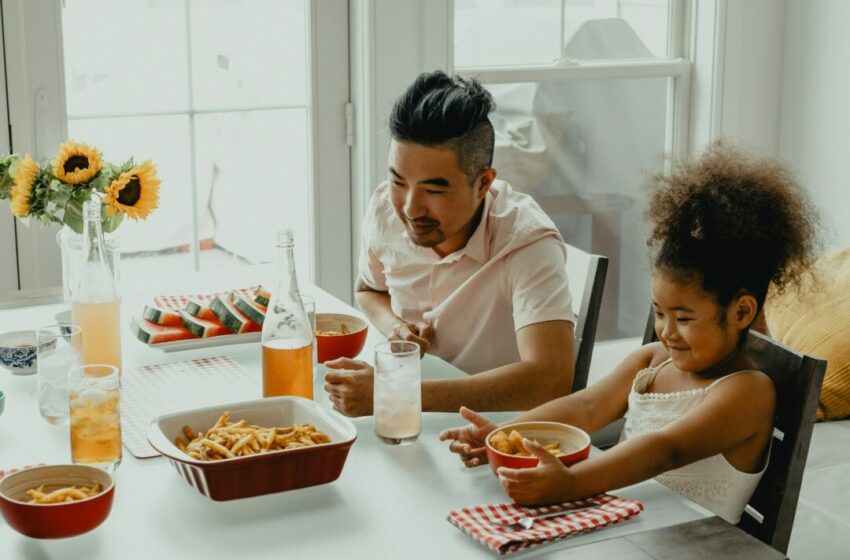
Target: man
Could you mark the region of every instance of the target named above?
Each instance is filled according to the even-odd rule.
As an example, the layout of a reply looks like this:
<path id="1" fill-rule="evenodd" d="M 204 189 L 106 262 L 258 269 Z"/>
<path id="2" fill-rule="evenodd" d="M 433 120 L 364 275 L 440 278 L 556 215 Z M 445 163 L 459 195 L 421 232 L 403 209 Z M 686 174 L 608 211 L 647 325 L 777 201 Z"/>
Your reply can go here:
<path id="1" fill-rule="evenodd" d="M 495 108 L 491 95 L 476 80 L 451 77 L 438 71 L 420 75 L 394 105 L 390 122 L 389 179 L 374 192 L 365 218 L 359 280 L 356 287 L 356 301 L 369 318 L 388 338 L 417 342 L 421 349 L 445 359 L 471 375 L 465 378 L 423 380 L 421 405 L 425 411 L 457 411 L 462 404 L 480 411 L 527 409 L 569 392 L 573 375 L 573 316 L 565 269 L 566 247 L 552 222 L 530 197 L 512 190 L 506 182 L 496 180 L 496 170 L 491 167 L 495 132 L 487 115 Z M 327 363 L 326 388 L 336 409 L 349 416 L 372 414 L 372 367 L 363 362 L 341 359 Z"/>

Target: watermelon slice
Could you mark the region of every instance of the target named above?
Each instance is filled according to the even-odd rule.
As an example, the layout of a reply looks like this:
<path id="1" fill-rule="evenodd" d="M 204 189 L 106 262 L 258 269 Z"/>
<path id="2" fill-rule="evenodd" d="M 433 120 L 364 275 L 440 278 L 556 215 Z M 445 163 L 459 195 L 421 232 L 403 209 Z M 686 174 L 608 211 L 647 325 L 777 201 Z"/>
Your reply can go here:
<path id="1" fill-rule="evenodd" d="M 183 327 L 182 321 L 177 311 L 168 308 L 151 305 L 146 305 L 143 312 L 143 318 L 153 323 L 160 325 L 179 327 Z"/>
<path id="2" fill-rule="evenodd" d="M 193 298 L 188 300 L 187 304 L 185 305 L 184 310 L 190 315 L 208 321 L 218 321 L 218 319 L 213 311 L 209 307 L 209 302 L 202 300 Z"/>
<path id="3" fill-rule="evenodd" d="M 155 323 L 141 317 L 134 317 L 131 323 L 131 330 L 136 337 L 143 342 L 149 345 L 153 345 L 168 342 L 196 338 L 194 334 L 184 327 L 161 325 Z"/>
<path id="4" fill-rule="evenodd" d="M 229 332 L 227 328 L 217 320 L 205 320 L 190 314 L 182 309 L 179 313 L 185 327 L 196 336 L 204 338 L 226 334 Z"/>
<path id="5" fill-rule="evenodd" d="M 219 295 L 212 299 L 210 303 L 210 308 L 215 314 L 220 322 L 228 328 L 232 332 L 236 334 L 255 332 L 261 331 L 260 325 L 252 321 L 243 313 L 238 309 L 228 295 Z"/>
<path id="6" fill-rule="evenodd" d="M 240 311 L 252 321 L 262 327 L 265 317 L 267 307 L 253 301 L 239 292 L 234 292 L 232 296 L 232 300 L 237 309 Z"/>
<path id="7" fill-rule="evenodd" d="M 258 286 L 254 292 L 254 302 L 255 302 L 265 307 L 268 307 L 271 298 L 271 294 L 261 286 Z"/>

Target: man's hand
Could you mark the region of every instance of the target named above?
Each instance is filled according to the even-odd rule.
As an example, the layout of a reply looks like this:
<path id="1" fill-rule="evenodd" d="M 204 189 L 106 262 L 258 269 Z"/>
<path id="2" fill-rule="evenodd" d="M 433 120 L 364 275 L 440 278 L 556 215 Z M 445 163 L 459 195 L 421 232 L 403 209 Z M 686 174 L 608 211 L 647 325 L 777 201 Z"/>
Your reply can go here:
<path id="1" fill-rule="evenodd" d="M 331 370 L 326 373 L 324 387 L 328 394 L 335 410 L 349 417 L 363 416 L 372 414 L 373 406 L 373 367 L 367 363 L 346 358 L 340 358 L 323 363 Z"/>
<path id="2" fill-rule="evenodd" d="M 449 448 L 453 452 L 459 454 L 465 465 L 470 468 L 482 465 L 488 462 L 486 454 L 485 443 L 485 437 L 497 427 L 494 423 L 470 409 L 462 406 L 459 413 L 471 423 L 464 427 L 448 429 L 440 433 L 439 437 L 440 441 L 453 440 Z"/>
<path id="3" fill-rule="evenodd" d="M 418 344 L 420 348 L 420 357 L 423 357 L 433 340 L 434 332 L 433 328 L 428 324 L 423 322 L 417 323 L 398 322 L 393 327 L 392 332 L 388 337 L 389 340 L 401 340 L 414 342 Z"/>
<path id="4" fill-rule="evenodd" d="M 518 504 L 524 506 L 534 506 L 556 504 L 574 499 L 573 493 L 575 489 L 575 478 L 570 469 L 562 464 L 559 459 L 537 443 L 524 438 L 523 443 L 526 449 L 540 460 L 535 468 L 512 469 L 501 466 L 498 470 L 499 480 L 506 494 Z"/>

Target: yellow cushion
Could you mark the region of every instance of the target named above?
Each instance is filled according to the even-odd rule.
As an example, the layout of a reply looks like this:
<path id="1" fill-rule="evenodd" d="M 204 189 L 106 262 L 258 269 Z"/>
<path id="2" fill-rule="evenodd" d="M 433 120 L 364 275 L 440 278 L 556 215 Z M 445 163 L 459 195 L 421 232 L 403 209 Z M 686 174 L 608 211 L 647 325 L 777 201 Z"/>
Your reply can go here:
<path id="1" fill-rule="evenodd" d="M 783 294 L 771 294 L 767 299 L 765 310 L 767 325 L 772 337 L 803 353 L 827 360 L 827 368 L 819 401 L 817 420 L 833 420 L 850 416 L 850 247 L 819 257 L 815 263 L 813 278 L 806 278 L 799 293 L 792 289 Z"/>

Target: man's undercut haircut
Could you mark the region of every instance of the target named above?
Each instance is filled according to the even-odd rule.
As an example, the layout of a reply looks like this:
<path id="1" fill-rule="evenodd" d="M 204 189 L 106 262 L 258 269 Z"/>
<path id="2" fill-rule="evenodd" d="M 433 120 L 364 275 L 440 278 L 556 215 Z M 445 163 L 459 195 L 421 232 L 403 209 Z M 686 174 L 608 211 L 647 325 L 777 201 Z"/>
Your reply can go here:
<path id="1" fill-rule="evenodd" d="M 392 138 L 399 142 L 451 149 L 456 153 L 459 168 L 466 173 L 471 180 L 485 169 L 491 167 L 495 140 L 494 129 L 487 115 L 496 108 L 491 94 L 475 79 L 451 76 L 439 70 L 433 72 L 420 74 L 413 83 L 395 102 L 390 117 L 390 130 Z"/>

